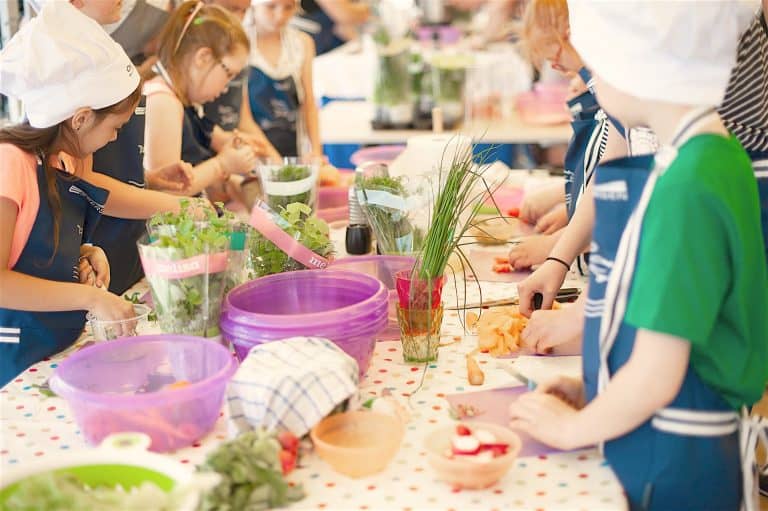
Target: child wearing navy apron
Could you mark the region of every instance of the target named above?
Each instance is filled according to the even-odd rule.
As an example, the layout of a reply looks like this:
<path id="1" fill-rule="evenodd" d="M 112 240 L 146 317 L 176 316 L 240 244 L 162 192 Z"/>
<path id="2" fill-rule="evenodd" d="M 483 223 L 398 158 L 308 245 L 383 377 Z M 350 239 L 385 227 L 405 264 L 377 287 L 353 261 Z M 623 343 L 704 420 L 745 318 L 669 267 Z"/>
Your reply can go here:
<path id="1" fill-rule="evenodd" d="M 0 130 L 0 221 L 4 235 L 0 237 L 0 259 L 3 291 L 0 295 L 0 386 L 6 383 L 29 366 L 66 348 L 78 338 L 83 329 L 86 310 L 105 320 L 125 319 L 133 315 L 132 306 L 123 299 L 104 290 L 79 283 L 80 258 L 85 253 L 90 254 L 90 264 L 105 284 L 109 279 L 109 266 L 102 252 L 92 247 L 85 251 L 102 210 L 109 213 L 108 191 L 79 179 L 78 163 L 115 137 L 116 130 L 128 120 L 139 98 L 139 75 L 122 50 L 95 21 L 85 16 L 67 2 L 49 2 L 38 16 L 17 33 L 0 55 L 0 92 L 23 100 L 28 121 Z"/>
<path id="2" fill-rule="evenodd" d="M 768 375 L 768 277 L 761 233 L 757 189 L 749 158 L 735 137 L 730 135 L 713 109 L 723 98 L 742 23 L 739 10 L 725 3 L 696 4 L 668 3 L 594 5 L 583 1 L 572 6 L 573 41 L 595 73 L 597 94 L 602 106 L 628 125 L 646 124 L 658 134 L 662 146 L 655 157 L 634 157 L 602 163 L 594 177 L 595 223 L 590 261 L 590 279 L 583 348 L 583 385 L 569 379 L 546 383 L 511 406 L 513 424 L 543 441 L 566 449 L 597 443 L 622 484 L 632 510 L 755 509 L 754 444 L 758 422 L 740 419 L 740 410 L 761 398 Z M 615 42 L 610 49 L 592 36 L 592 30 Z M 720 36 L 716 45 L 699 43 L 710 38 L 716 26 Z M 686 25 L 685 35 L 677 35 L 682 22 Z"/>
<path id="3" fill-rule="evenodd" d="M 181 159 L 193 165 L 194 182 L 185 194 L 194 195 L 213 185 L 221 186 L 233 174 L 246 174 L 254 168 L 255 156 L 252 146 L 242 142 L 232 133 L 226 132 L 204 116 L 202 105 L 213 100 L 226 89 L 228 83 L 242 71 L 247 61 L 249 42 L 239 22 L 220 7 L 189 0 L 181 5 L 171 17 L 161 37 L 158 61 L 153 68 L 157 76 L 145 83 L 144 93 L 147 97 L 144 167 L 148 169 L 161 168 Z"/>
<path id="4" fill-rule="evenodd" d="M 296 10 L 296 0 L 254 0 L 251 13 L 244 23 L 251 39 L 250 72 L 248 79 L 248 92 L 251 114 L 274 148 L 283 156 L 322 156 L 318 126 L 318 115 L 313 92 L 311 72 L 315 52 L 311 37 L 287 25 Z"/>

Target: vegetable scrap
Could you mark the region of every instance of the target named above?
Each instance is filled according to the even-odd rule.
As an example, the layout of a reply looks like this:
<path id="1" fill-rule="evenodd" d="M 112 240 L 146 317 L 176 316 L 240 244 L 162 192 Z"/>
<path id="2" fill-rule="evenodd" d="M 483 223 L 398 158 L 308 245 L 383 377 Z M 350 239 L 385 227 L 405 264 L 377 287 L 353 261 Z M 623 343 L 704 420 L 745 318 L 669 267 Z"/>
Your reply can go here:
<path id="1" fill-rule="evenodd" d="M 484 411 L 478 408 L 473 405 L 463 404 L 460 403 L 450 408 L 449 412 L 452 418 L 458 420 L 462 420 L 467 418 L 471 418 L 475 417 L 484 413 Z"/>

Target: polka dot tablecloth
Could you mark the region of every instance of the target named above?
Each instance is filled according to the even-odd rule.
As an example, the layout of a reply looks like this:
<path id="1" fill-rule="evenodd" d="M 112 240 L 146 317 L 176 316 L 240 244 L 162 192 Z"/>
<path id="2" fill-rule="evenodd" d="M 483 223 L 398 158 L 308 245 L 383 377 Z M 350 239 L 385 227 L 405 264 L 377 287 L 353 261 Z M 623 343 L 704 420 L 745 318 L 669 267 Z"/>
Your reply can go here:
<path id="1" fill-rule="evenodd" d="M 491 488 L 479 491 L 457 490 L 438 480 L 427 462 L 423 442 L 431 431 L 452 421 L 445 396 L 452 393 L 515 385 L 515 381 L 483 355 L 478 359 L 487 376 L 483 387 L 470 387 L 466 379 L 465 354 L 476 346 L 476 337 L 464 333 L 458 313 L 447 312 L 444 321 L 442 343 L 438 361 L 427 365 L 411 366 L 404 363 L 399 342 L 378 342 L 370 369 L 360 389 L 362 399 L 379 395 L 386 390 L 401 399 L 410 409 L 412 416 L 399 452 L 384 472 L 364 479 L 354 480 L 336 473 L 313 453 L 306 454 L 291 480 L 304 486 L 308 497 L 294 505 L 293 509 L 364 510 L 476 509 L 481 510 L 622 510 L 627 508 L 621 488 L 612 472 L 596 450 L 589 450 L 518 459 L 504 478 Z M 68 351 L 31 367 L 0 391 L 0 472 L 39 458 L 55 457 L 58 453 L 87 447 L 65 401 L 57 397 L 44 397 L 39 390 L 62 359 L 91 338 L 85 333 L 78 343 Z M 193 446 L 167 455 L 191 468 L 205 459 L 205 454 L 227 438 L 226 421 L 222 413 L 213 431 Z M 501 298 L 515 292 L 514 286 L 483 283 L 484 299 Z M 479 293 L 470 286 L 466 300 L 479 300 Z"/>

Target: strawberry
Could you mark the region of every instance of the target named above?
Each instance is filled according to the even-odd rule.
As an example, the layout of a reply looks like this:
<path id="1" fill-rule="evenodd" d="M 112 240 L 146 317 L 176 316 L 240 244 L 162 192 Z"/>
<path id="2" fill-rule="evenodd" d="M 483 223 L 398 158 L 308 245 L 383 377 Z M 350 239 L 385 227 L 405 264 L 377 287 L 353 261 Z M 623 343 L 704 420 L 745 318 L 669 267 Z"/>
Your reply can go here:
<path id="1" fill-rule="evenodd" d="M 299 445 L 299 440 L 294 434 L 289 431 L 282 431 L 276 436 L 282 448 L 290 452 L 295 455 L 297 454 Z"/>
<path id="2" fill-rule="evenodd" d="M 283 475 L 287 475 L 295 469 L 296 465 L 296 455 L 291 452 L 284 449 L 279 452 L 279 459 L 281 463 L 282 471 Z"/>
<path id="3" fill-rule="evenodd" d="M 456 427 L 456 434 L 459 436 L 468 436 L 472 434 L 471 430 L 465 425 L 463 424 L 458 424 Z"/>
<path id="4" fill-rule="evenodd" d="M 502 456 L 507 454 L 509 448 L 509 444 L 499 443 L 495 443 L 493 444 L 485 444 L 480 446 L 480 452 L 490 452 L 494 458 Z"/>
<path id="5" fill-rule="evenodd" d="M 508 216 L 517 218 L 520 214 L 520 209 L 517 207 L 513 207 L 507 210 L 507 214 Z"/>

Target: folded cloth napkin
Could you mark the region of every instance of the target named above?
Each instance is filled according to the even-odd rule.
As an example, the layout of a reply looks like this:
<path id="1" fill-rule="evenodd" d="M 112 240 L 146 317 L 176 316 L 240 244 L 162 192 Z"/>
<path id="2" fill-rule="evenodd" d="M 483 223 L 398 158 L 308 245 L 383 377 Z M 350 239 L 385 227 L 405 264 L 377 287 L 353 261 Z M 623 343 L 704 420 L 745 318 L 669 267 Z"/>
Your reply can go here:
<path id="1" fill-rule="evenodd" d="M 357 398 L 358 363 L 328 339 L 309 337 L 295 337 L 253 347 L 230 382 L 227 389 L 228 425 L 229 434 L 233 437 L 243 432 L 259 427 L 288 430 L 301 437 L 339 405 L 351 397 Z"/>

